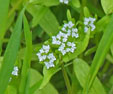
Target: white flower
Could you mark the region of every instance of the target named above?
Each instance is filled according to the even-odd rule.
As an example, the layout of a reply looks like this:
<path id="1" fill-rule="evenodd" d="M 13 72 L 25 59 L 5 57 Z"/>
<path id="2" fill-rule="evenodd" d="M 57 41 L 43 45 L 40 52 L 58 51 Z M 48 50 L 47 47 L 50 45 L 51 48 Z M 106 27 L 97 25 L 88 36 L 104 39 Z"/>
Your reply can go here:
<path id="1" fill-rule="evenodd" d="M 87 18 L 84 18 L 84 23 L 85 27 L 84 28 L 84 32 L 87 32 L 89 27 L 91 27 L 91 31 L 94 31 L 95 27 L 96 28 L 94 24 L 94 21 L 96 21 L 96 19 L 91 17 Z"/>
<path id="2" fill-rule="evenodd" d="M 37 55 L 39 59 L 39 61 L 44 61 L 46 59 L 46 55 L 41 55 L 41 53 L 37 53 Z"/>
<path id="3" fill-rule="evenodd" d="M 38 57 L 40 62 L 43 61 L 45 65 L 47 68 L 48 70 L 50 67 L 54 67 L 54 65 L 55 67 L 54 62 L 56 59 L 53 53 L 49 53 L 50 49 L 50 46 L 48 45 L 43 45 L 42 47 L 37 54 Z M 49 63 L 48 61 L 49 59 Z M 54 38 L 55 38 L 55 37 L 54 36 Z"/>
<path id="4" fill-rule="evenodd" d="M 50 48 L 50 46 L 48 45 L 43 45 L 42 47 L 37 54 L 37 55 L 39 59 L 39 61 L 44 61 L 45 60 L 47 56 L 42 54 L 47 54 L 49 52 Z"/>
<path id="5" fill-rule="evenodd" d="M 54 62 L 56 59 L 53 53 L 48 53 L 50 54 L 46 57 L 49 59 L 49 62 L 47 62 L 45 61 L 44 63 L 48 70 L 50 67 L 55 67 Z"/>
<path id="6" fill-rule="evenodd" d="M 68 35 L 64 33 L 62 33 L 61 31 L 56 35 L 58 36 L 52 36 L 52 44 L 60 45 L 62 41 L 63 42 L 66 42 L 68 38 Z"/>
<path id="7" fill-rule="evenodd" d="M 85 34 L 88 30 L 88 27 L 85 27 L 84 30 Z"/>
<path id="8" fill-rule="evenodd" d="M 71 28 L 75 25 L 71 22 L 73 21 L 69 21 L 68 23 L 68 27 Z"/>
<path id="9" fill-rule="evenodd" d="M 74 50 L 75 52 L 76 46 L 74 42 L 67 42 L 67 45 L 72 48 L 69 49 L 68 47 L 66 50 L 68 52 L 72 52 L 73 54 Z"/>
<path id="10" fill-rule="evenodd" d="M 70 2 L 67 0 L 59 0 L 61 4 L 62 3 L 67 4 Z"/>
<path id="11" fill-rule="evenodd" d="M 15 66 L 12 72 L 12 75 L 17 76 L 18 76 L 18 68 L 19 67 Z"/>
<path id="12" fill-rule="evenodd" d="M 55 67 L 54 63 L 52 62 L 44 62 L 45 65 L 48 70 L 50 67 Z"/>
<path id="13" fill-rule="evenodd" d="M 50 46 L 49 45 L 45 46 L 47 45 L 43 45 L 43 47 L 42 47 L 45 53 L 48 53 L 50 49 Z"/>
<path id="14" fill-rule="evenodd" d="M 54 55 L 52 54 L 54 53 L 50 53 L 47 57 L 49 60 L 50 58 L 50 62 L 54 62 L 56 59 Z"/>
<path id="15" fill-rule="evenodd" d="M 63 54 L 61 55 L 65 55 L 66 53 L 65 49 L 64 51 L 65 45 L 63 42 L 60 47 L 59 46 L 58 51 L 59 51 Z"/>
<path id="16" fill-rule="evenodd" d="M 52 36 L 52 44 L 55 44 L 60 45 L 61 43 L 61 41 L 57 39 L 57 37 L 56 36 Z"/>
<path id="17" fill-rule="evenodd" d="M 66 46 L 63 42 L 61 45 L 58 49 L 58 52 L 59 50 L 62 54 L 63 55 L 64 55 L 68 52 L 72 52 L 73 54 L 74 50 L 75 52 L 76 46 L 74 42 L 67 42 Z"/>
<path id="18" fill-rule="evenodd" d="M 91 28 L 91 31 L 94 31 L 96 27 L 95 26 L 94 24 L 90 24 Z"/>
<path id="19" fill-rule="evenodd" d="M 78 30 L 77 28 L 73 28 L 72 31 L 72 37 L 78 38 L 79 37 Z"/>
<path id="20" fill-rule="evenodd" d="M 64 0 L 60 0 L 60 1 L 62 4 Z"/>

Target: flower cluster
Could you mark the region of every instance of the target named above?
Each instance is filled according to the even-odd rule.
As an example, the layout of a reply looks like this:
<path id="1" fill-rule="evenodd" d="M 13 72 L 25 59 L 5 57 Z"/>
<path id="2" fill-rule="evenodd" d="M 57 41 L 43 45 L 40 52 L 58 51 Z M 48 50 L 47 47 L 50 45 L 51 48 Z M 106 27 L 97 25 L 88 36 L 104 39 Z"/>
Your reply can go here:
<path id="1" fill-rule="evenodd" d="M 84 28 L 84 32 L 87 32 L 89 27 L 91 28 L 91 31 L 94 31 L 95 27 L 96 28 L 94 24 L 94 22 L 97 20 L 94 18 L 90 17 L 88 18 L 84 18 L 84 23 L 85 27 Z"/>
<path id="2" fill-rule="evenodd" d="M 13 68 L 12 75 L 17 76 L 18 76 L 18 70 L 19 70 L 17 66 L 16 66 Z M 10 77 L 9 82 L 11 82 L 12 78 L 13 77 Z"/>
<path id="3" fill-rule="evenodd" d="M 12 75 L 17 76 L 18 76 L 18 68 L 19 67 L 15 66 L 12 72 Z"/>
<path id="4" fill-rule="evenodd" d="M 62 53 L 62 55 L 64 55 L 69 52 L 73 53 L 74 52 L 76 48 L 76 44 L 75 43 L 70 41 L 69 38 L 78 38 L 79 37 L 78 30 L 77 28 L 74 28 L 74 23 L 73 25 L 72 21 L 68 21 L 70 22 L 64 24 L 61 30 L 62 31 L 58 31 L 60 32 L 55 36 L 52 36 L 52 44 L 57 45 L 59 45 L 58 51 Z"/>
<path id="5" fill-rule="evenodd" d="M 77 48 L 77 44 L 75 42 L 79 37 L 79 33 L 77 28 L 76 28 L 74 23 L 71 21 L 67 22 L 69 23 L 64 23 L 59 32 L 56 36 L 52 36 L 51 43 L 54 46 L 51 46 L 56 48 L 54 49 L 58 51 L 56 52 L 60 52 L 63 56 L 67 54 L 68 53 L 74 53 Z M 50 67 L 55 67 L 54 62 L 55 64 L 56 59 L 55 55 L 53 53 L 50 48 L 50 45 L 43 45 L 42 47 L 37 54 L 37 55 L 39 59 L 39 61 L 44 63 L 47 69 L 52 68 Z M 91 28 L 91 32 L 92 31 L 96 28 L 95 27 L 94 23 L 96 19 L 94 18 L 88 17 L 90 18 L 85 18 L 84 21 L 85 29 L 84 27 L 84 32 L 87 32 L 89 27 Z M 59 1 L 63 2 L 66 0 L 61 0 Z"/>
<path id="6" fill-rule="evenodd" d="M 69 0 L 59 0 L 60 3 L 68 4 L 69 2 Z"/>
<path id="7" fill-rule="evenodd" d="M 40 49 L 38 54 L 37 52 L 37 55 L 39 59 L 40 62 L 44 62 L 44 63 L 46 66 L 48 70 L 50 67 L 54 67 L 54 65 L 55 67 L 54 62 L 56 59 L 53 53 L 51 52 L 50 51 L 50 45 L 43 45 L 41 49 Z"/>

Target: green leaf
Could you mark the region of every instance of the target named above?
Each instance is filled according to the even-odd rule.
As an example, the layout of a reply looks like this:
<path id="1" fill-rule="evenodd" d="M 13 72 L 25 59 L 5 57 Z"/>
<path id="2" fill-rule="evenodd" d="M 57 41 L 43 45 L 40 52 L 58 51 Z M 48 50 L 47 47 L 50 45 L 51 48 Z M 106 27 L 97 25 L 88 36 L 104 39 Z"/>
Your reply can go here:
<path id="1" fill-rule="evenodd" d="M 30 65 L 32 54 L 32 32 L 30 30 L 28 22 L 26 17 L 24 15 L 24 30 L 26 45 L 25 58 L 24 58 L 22 70 L 21 77 L 20 90 L 20 94 L 28 94 L 28 91 L 29 89 L 25 87 L 29 87 L 29 84 L 26 83 L 28 83 L 27 80 L 29 76 L 28 77 L 29 73 Z"/>
<path id="2" fill-rule="evenodd" d="M 5 52 L 4 57 L 1 68 L 0 73 L 0 93 L 3 94 L 4 94 L 5 90 L 6 89 L 9 82 L 10 75 L 13 69 L 15 61 L 16 61 L 17 54 L 19 49 L 21 36 L 22 28 L 22 18 L 24 10 L 23 9 L 19 16 L 16 23 L 14 30 L 14 32 L 12 34 L 7 47 Z"/>
<path id="3" fill-rule="evenodd" d="M 43 18 L 41 19 L 39 25 L 40 23 L 40 25 L 43 29 L 43 31 L 44 29 L 46 33 L 51 36 L 54 35 L 56 35 L 58 33 L 59 29 L 58 30 L 59 24 L 55 16 L 49 8 L 47 11 L 47 12 Z"/>
<path id="4" fill-rule="evenodd" d="M 106 0 L 108 1 L 104 0 L 101 0 L 101 3 L 105 13 L 108 14 L 113 13 L 113 0 Z"/>
<path id="5" fill-rule="evenodd" d="M 27 9 L 27 10 L 33 17 L 32 25 L 33 27 L 39 24 L 44 31 L 49 35 L 51 36 L 57 34 L 58 30 L 59 24 L 55 16 L 49 8 L 37 5 L 32 5 L 32 4 L 28 6 Z"/>
<path id="6" fill-rule="evenodd" d="M 94 80 L 99 70 L 99 69 L 103 63 L 103 62 L 108 51 L 112 43 L 113 39 L 113 14 L 112 14 L 110 22 L 107 26 L 107 28 L 106 28 L 103 36 L 100 42 L 98 47 L 94 58 L 92 63 L 90 71 L 87 78 L 86 84 L 84 88 L 84 93 L 87 94 L 87 92 L 90 88 L 93 83 Z"/>
<path id="7" fill-rule="evenodd" d="M 66 62 L 67 62 L 73 59 L 83 52 L 86 48 L 89 42 L 90 33 L 90 29 L 86 34 L 84 38 L 83 39 L 83 40 L 78 41 L 77 48 L 74 53 L 71 53 L 67 55 L 64 57 L 63 56 L 63 61 Z"/>
<path id="8" fill-rule="evenodd" d="M 58 94 L 57 90 L 52 86 L 53 85 L 49 83 L 42 89 L 37 88 L 35 92 L 32 94 Z M 42 79 L 42 75 L 37 71 L 33 69 L 30 70 L 31 76 L 31 80 L 30 85 L 31 87 L 41 80 Z M 49 93 L 48 91 L 49 89 Z"/>
<path id="9" fill-rule="evenodd" d="M 81 4 L 80 6 L 80 1 L 78 0 L 71 0 L 71 2 L 72 6 L 76 8 L 80 8 Z"/>
<path id="10" fill-rule="evenodd" d="M 30 3 L 35 4 L 37 4 L 50 7 L 51 6 L 55 6 L 59 4 L 59 0 L 30 0 Z"/>
<path id="11" fill-rule="evenodd" d="M 87 7 L 84 7 L 84 16 L 86 17 L 90 17 L 91 16 L 89 11 Z"/>
<path id="12" fill-rule="evenodd" d="M 17 94 L 17 92 L 16 88 L 10 85 L 8 85 L 8 87 L 6 91 L 5 90 L 5 94 Z"/>
<path id="13" fill-rule="evenodd" d="M 96 24 L 96 28 L 95 31 L 98 32 L 104 31 L 104 30 L 109 22 L 110 22 L 110 17 L 112 16 L 107 15 L 103 17 L 99 20 L 98 21 Z"/>
<path id="14" fill-rule="evenodd" d="M 53 75 L 60 70 L 59 65 L 57 65 L 57 66 L 48 70 L 46 67 L 44 67 L 43 74 L 44 75 L 43 80 L 40 86 L 40 89 L 44 88 L 47 84 Z"/>
<path id="15" fill-rule="evenodd" d="M 85 83 L 85 80 L 88 80 L 86 78 L 90 69 L 90 68 L 86 62 L 81 59 L 76 59 L 73 61 L 74 67 L 74 71 L 79 82 L 82 87 L 84 87 Z M 106 94 L 106 93 L 103 86 L 97 77 L 96 78 L 93 85 L 92 86 L 92 87 L 88 94 Z"/>
<path id="16" fill-rule="evenodd" d="M 35 27 L 38 23 L 39 25 L 40 20 L 44 18 L 42 17 L 47 13 L 47 9 L 49 8 L 46 7 L 37 5 L 29 4 L 27 7 L 27 11 L 33 16 L 32 25 L 32 27 Z"/>
<path id="17" fill-rule="evenodd" d="M 2 50 L 2 48 L 1 50 L 2 46 L 3 39 L 6 29 L 6 25 L 8 13 L 9 1 L 11 0 L 0 0 L 0 55 Z"/>

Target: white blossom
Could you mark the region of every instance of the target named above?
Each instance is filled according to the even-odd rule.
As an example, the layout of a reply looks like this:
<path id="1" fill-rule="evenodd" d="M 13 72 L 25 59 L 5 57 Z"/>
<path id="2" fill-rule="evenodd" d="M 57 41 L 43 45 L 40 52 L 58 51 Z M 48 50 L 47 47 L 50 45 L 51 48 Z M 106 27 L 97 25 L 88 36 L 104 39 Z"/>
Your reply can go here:
<path id="1" fill-rule="evenodd" d="M 72 37 L 78 38 L 79 37 L 78 30 L 77 28 L 73 28 L 72 31 Z"/>
<path id="2" fill-rule="evenodd" d="M 52 44 L 60 45 L 62 41 L 63 42 L 66 42 L 68 38 L 68 35 L 64 33 L 62 33 L 61 31 L 56 35 L 58 36 L 52 36 Z"/>
<path id="3" fill-rule="evenodd" d="M 50 49 L 50 46 L 48 45 L 43 45 L 43 47 L 42 47 L 45 53 L 48 53 Z"/>
<path id="4" fill-rule="evenodd" d="M 62 42 L 58 39 L 57 38 L 56 36 L 52 36 L 52 44 L 55 44 L 60 45 L 61 43 Z"/>
<path id="5" fill-rule="evenodd" d="M 47 56 L 48 60 L 49 58 L 51 62 L 54 62 L 56 59 L 53 53 L 51 53 Z"/>
<path id="6" fill-rule="evenodd" d="M 39 61 L 44 61 L 46 59 L 46 55 L 41 55 L 41 53 L 37 53 L 37 55 L 39 59 Z"/>
<path id="7" fill-rule="evenodd" d="M 54 62 L 56 59 L 53 53 L 50 53 L 50 46 L 48 45 L 43 45 L 42 47 L 37 54 L 38 57 L 40 62 L 43 61 L 45 65 L 47 68 L 48 70 L 50 67 L 54 67 L 54 65 L 55 67 Z M 48 61 L 49 59 L 49 63 Z M 55 38 L 55 37 L 54 36 L 54 38 Z"/>
<path id="8" fill-rule="evenodd" d="M 70 22 L 69 20 L 68 27 L 71 28 L 74 26 L 74 25 L 71 20 Z"/>
<path id="9" fill-rule="evenodd" d="M 68 52 L 72 52 L 73 54 L 74 50 L 75 52 L 76 46 L 74 42 L 67 42 L 66 46 L 63 42 L 62 45 L 59 47 L 58 52 L 59 50 L 62 54 L 63 55 L 64 55 Z"/>
<path id="10" fill-rule="evenodd" d="M 74 42 L 67 42 L 67 46 L 72 47 L 70 49 L 68 48 L 65 50 L 68 52 L 72 52 L 73 54 L 74 50 L 75 52 L 76 46 Z"/>
<path id="11" fill-rule="evenodd" d="M 96 27 L 95 27 L 94 23 L 96 20 L 96 19 L 91 17 L 87 18 L 85 16 L 84 21 L 85 28 L 84 26 L 84 32 L 87 32 L 89 27 L 91 28 L 91 31 L 94 31 Z"/>
<path id="12" fill-rule="evenodd" d="M 50 67 L 55 67 L 54 63 L 52 62 L 44 62 L 45 65 L 48 70 Z"/>
<path id="13" fill-rule="evenodd" d="M 84 30 L 85 34 L 88 30 L 88 27 L 85 27 Z"/>
<path id="14" fill-rule="evenodd" d="M 18 68 L 19 67 L 15 66 L 12 72 L 12 75 L 17 76 L 18 76 Z"/>
<path id="15" fill-rule="evenodd" d="M 69 3 L 69 0 L 59 0 L 61 4 L 62 3 L 67 4 Z"/>
<path id="16" fill-rule="evenodd" d="M 44 63 L 47 69 L 49 69 L 51 67 L 55 67 L 54 62 L 56 59 L 53 53 L 48 53 L 50 54 L 46 57 L 49 59 L 49 62 L 47 62 L 45 61 Z"/>
<path id="17" fill-rule="evenodd" d="M 50 48 L 50 46 L 48 45 L 43 45 L 42 47 L 37 54 L 37 55 L 39 59 L 39 61 L 44 61 L 45 60 L 47 56 L 43 54 L 47 54 L 49 52 Z"/>

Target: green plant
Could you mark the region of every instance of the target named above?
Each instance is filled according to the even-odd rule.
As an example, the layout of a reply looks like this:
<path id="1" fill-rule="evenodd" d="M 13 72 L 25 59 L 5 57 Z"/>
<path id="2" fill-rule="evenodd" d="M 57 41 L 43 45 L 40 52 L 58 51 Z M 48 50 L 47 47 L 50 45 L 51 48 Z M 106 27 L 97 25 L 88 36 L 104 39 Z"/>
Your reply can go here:
<path id="1" fill-rule="evenodd" d="M 113 0 L 98 0 L 100 1 L 94 0 L 4 0 L 0 0 L 0 94 L 113 94 L 113 74 L 112 76 L 113 68 L 112 70 L 113 64 L 113 13 Z"/>

